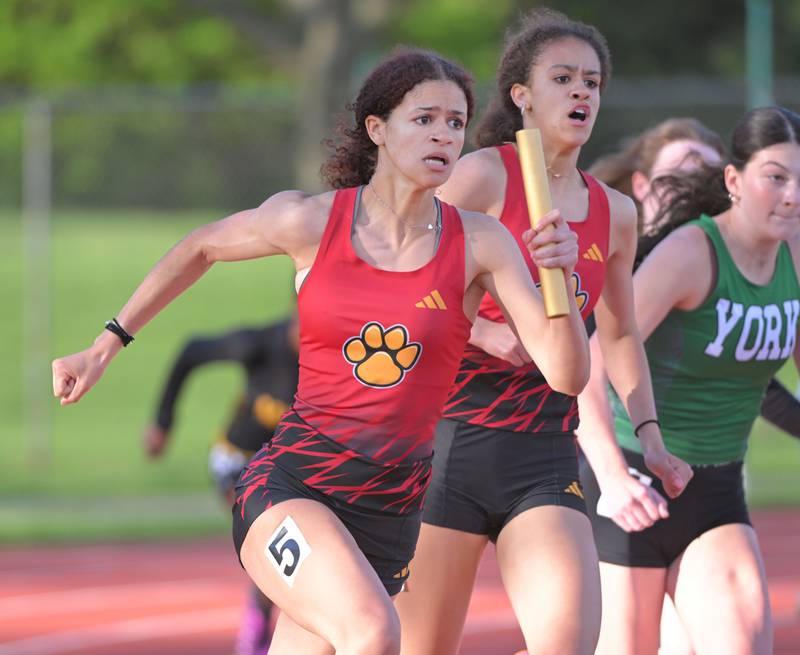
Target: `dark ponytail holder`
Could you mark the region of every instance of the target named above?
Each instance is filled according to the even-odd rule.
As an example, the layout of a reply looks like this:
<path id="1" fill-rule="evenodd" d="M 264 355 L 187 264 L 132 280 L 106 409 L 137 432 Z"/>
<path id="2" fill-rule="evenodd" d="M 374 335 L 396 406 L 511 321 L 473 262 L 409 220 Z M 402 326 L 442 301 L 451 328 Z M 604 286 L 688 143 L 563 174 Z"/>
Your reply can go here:
<path id="1" fill-rule="evenodd" d="M 648 424 L 654 423 L 660 427 L 660 422 L 656 419 L 648 419 L 643 421 L 636 426 L 634 430 L 634 434 L 638 440 L 640 437 L 638 433 L 641 428 Z"/>

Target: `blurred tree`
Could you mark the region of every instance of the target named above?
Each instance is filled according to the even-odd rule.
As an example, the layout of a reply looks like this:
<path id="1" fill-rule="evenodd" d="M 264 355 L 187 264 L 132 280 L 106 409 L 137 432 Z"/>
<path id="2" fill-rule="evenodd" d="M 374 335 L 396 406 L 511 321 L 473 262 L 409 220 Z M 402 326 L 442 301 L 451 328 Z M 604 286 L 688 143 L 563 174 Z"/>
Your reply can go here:
<path id="1" fill-rule="evenodd" d="M 183 0 L 103 0 L 99 2 L 76 2 L 69 0 L 4 0 L 0 5 L 0 83 L 25 88 L 57 88 L 101 84 L 161 83 L 180 84 L 205 82 L 253 80 L 263 78 L 265 66 L 249 43 L 241 38 L 232 24 L 192 9 Z"/>
<path id="2" fill-rule="evenodd" d="M 122 85 L 134 83 L 178 85 L 241 82 L 269 83 L 275 88 L 293 87 L 296 109 L 297 127 L 291 155 L 297 185 L 313 190 L 321 186 L 317 171 L 322 157 L 321 140 L 330 134 L 335 115 L 342 110 L 351 92 L 351 74 L 357 49 L 368 48 L 376 31 L 388 16 L 390 0 L 228 0 L 223 3 L 207 0 L 111 0 L 77 3 L 66 0 L 9 0 L 0 5 L 0 84 L 31 90 L 52 90 L 105 84 Z"/>
<path id="3" fill-rule="evenodd" d="M 561 0 L 551 3 L 528 0 L 347 0 L 107 0 L 77 3 L 72 0 L 4 0 L 0 5 L 0 84 L 24 87 L 78 85 L 105 83 L 179 83 L 262 81 L 274 73 L 286 80 L 316 79 L 315 87 L 324 82 L 321 69 L 333 75 L 332 82 L 345 87 L 357 53 L 386 48 L 395 40 L 436 49 L 462 61 L 481 81 L 491 78 L 505 27 L 513 25 L 518 14 L 537 5 L 552 4 L 572 17 L 598 25 L 611 44 L 618 73 L 625 76 L 687 74 L 740 76 L 744 69 L 744 0 L 706 0 L 702 3 L 620 0 L 613 3 L 588 3 L 583 0 Z M 794 73 L 800 53 L 800 1 L 775 0 L 776 73 Z"/>
<path id="4" fill-rule="evenodd" d="M 493 74 L 505 29 L 513 26 L 521 13 L 538 6 L 550 6 L 574 18 L 597 26 L 607 38 L 614 56 L 615 74 L 628 77 L 685 75 L 740 76 L 744 74 L 744 34 L 745 0 L 705 0 L 701 2 L 664 2 L 660 0 L 617 0 L 612 3 L 587 2 L 583 0 L 562 0 L 547 2 L 535 0 L 495 0 L 491 3 L 479 0 L 410 0 L 400 10 L 387 31 L 392 40 L 409 41 L 438 49 L 458 59 L 473 71 L 479 80 L 488 80 Z M 777 74 L 796 74 L 800 50 L 800 3 L 795 0 L 773 0 L 776 51 L 775 66 Z"/>
<path id="5" fill-rule="evenodd" d="M 436 50 L 457 60 L 474 74 L 477 80 L 486 81 L 493 77 L 502 47 L 502 40 L 504 32 L 516 15 L 516 3 L 511 0 L 496 0 L 489 2 L 482 0 L 412 0 L 395 11 L 393 19 L 387 27 L 388 40 L 412 44 Z"/>
<path id="6" fill-rule="evenodd" d="M 264 157 L 265 143 L 254 138 L 243 161 L 226 164 L 236 178 L 235 163 L 253 170 L 249 188 L 269 169 L 282 168 L 283 175 L 266 182 L 282 185 L 291 170 L 296 184 L 311 191 L 320 187 L 317 171 L 324 154 L 320 141 L 331 133 L 333 125 L 364 73 L 396 42 L 436 49 L 461 62 L 477 76 L 480 106 L 491 83 L 506 28 L 514 26 L 519 13 L 546 3 L 530 0 L 210 0 L 3 0 L 0 4 L 0 100 L 9 88 L 36 92 L 136 85 L 205 87 L 204 92 L 212 98 L 224 84 L 249 85 L 271 101 L 294 102 L 294 110 L 288 118 L 270 105 L 265 109 L 268 159 Z M 691 75 L 742 77 L 744 70 L 744 0 L 706 0 L 702 3 L 622 0 L 611 3 L 588 3 L 584 0 L 561 0 L 550 3 L 574 18 L 595 24 L 606 35 L 614 56 L 616 77 Z M 54 132 L 60 179 L 73 190 L 65 195 L 83 202 L 92 197 L 109 198 L 100 180 L 121 139 L 114 127 L 84 118 L 85 128 L 76 115 L 70 135 Z M 800 53 L 800 1 L 774 0 L 776 74 L 795 73 Z M 141 117 L 131 117 L 128 140 L 135 145 L 146 131 L 153 162 L 177 158 L 180 139 L 167 137 L 185 128 L 185 115 L 141 125 Z M 0 165 L 17 160 L 17 122 L 0 116 L 0 160 Z M 237 182 L 204 171 L 195 182 L 208 195 L 196 198 L 202 203 L 218 185 L 229 186 Z M 140 188 L 159 187 L 151 166 L 143 166 Z M 18 184 L 10 175 L 0 182 L 0 195 L 7 197 Z M 86 135 L 94 130 L 92 148 L 76 156 L 72 145 L 90 143 Z M 185 194 L 158 196 L 179 205 L 185 202 Z M 166 137 L 159 142 L 151 136 L 160 129 Z M 214 130 L 227 130 L 224 117 Z M 240 133 L 247 121 L 245 116 L 235 129 Z M 195 156 L 191 165 L 202 167 Z M 285 127 L 290 118 L 295 129 Z"/>
<path id="7" fill-rule="evenodd" d="M 379 29 L 389 16 L 390 0 L 285 0 L 281 2 L 258 3 L 251 0 L 230 0 L 220 3 L 209 0 L 186 0 L 196 8 L 201 8 L 228 21 L 237 27 L 262 54 L 273 62 L 279 61 L 284 72 L 296 85 L 296 126 L 292 158 L 296 184 L 305 190 L 318 190 L 322 187 L 318 172 L 323 155 L 321 142 L 332 133 L 336 119 L 350 98 L 353 84 L 352 73 L 358 51 L 368 51 Z"/>

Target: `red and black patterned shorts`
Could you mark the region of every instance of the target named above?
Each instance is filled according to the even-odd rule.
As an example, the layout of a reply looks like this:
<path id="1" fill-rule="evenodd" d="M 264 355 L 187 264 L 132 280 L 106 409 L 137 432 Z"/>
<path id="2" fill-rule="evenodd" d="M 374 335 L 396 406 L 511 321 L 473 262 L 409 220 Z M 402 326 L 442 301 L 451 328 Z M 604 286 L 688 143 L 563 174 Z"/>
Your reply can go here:
<path id="1" fill-rule="evenodd" d="M 399 465 L 385 465 L 347 448 L 323 435 L 290 410 L 282 419 L 271 442 L 254 456 L 238 480 L 233 511 L 233 538 L 238 554 L 251 525 L 265 510 L 283 501 L 298 498 L 310 499 L 324 504 L 342 521 L 378 575 L 390 595 L 399 592 L 408 575 L 408 564 L 413 557 L 420 526 L 422 504 L 431 474 L 431 458 L 418 459 Z"/>

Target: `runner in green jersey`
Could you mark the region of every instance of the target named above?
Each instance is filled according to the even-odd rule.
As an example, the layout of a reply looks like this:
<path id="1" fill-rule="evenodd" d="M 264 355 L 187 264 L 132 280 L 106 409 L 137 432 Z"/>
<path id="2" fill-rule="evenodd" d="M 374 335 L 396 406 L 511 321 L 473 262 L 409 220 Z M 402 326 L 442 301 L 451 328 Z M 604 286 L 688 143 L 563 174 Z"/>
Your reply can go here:
<path id="1" fill-rule="evenodd" d="M 684 176 L 668 175 L 656 185 L 668 223 L 652 241 L 656 242 L 676 226 L 692 221 L 664 238 L 645 259 L 635 277 L 636 311 L 640 329 L 645 338 L 659 418 L 667 449 L 692 463 L 695 475 L 682 495 L 669 503 L 670 517 L 637 534 L 627 534 L 602 516 L 592 517 L 600 556 L 604 603 L 599 653 L 656 654 L 659 644 L 658 626 L 664 592 L 672 597 L 695 653 L 770 653 L 772 641 L 770 612 L 764 570 L 755 533 L 749 524 L 740 469 L 748 435 L 770 377 L 795 350 L 800 292 L 800 116 L 783 108 L 765 108 L 746 113 L 734 131 L 730 163 L 722 169 L 702 169 Z M 618 411 L 614 423 L 630 467 L 644 471 L 634 427 Z M 587 505 L 596 506 L 597 490 L 587 479 Z M 595 390 L 584 402 L 601 404 L 606 390 Z"/>
<path id="2" fill-rule="evenodd" d="M 717 134 L 695 119 L 675 118 L 663 121 L 634 138 L 628 139 L 619 151 L 603 156 L 592 164 L 590 172 L 608 185 L 631 197 L 636 206 L 639 221 L 639 233 L 646 232 L 656 217 L 660 205 L 651 190 L 652 181 L 666 174 L 697 169 L 701 164 L 720 165 L 725 152 L 724 142 Z M 593 416 L 597 404 L 584 406 L 583 393 L 579 398 L 581 425 L 577 432 L 580 445 L 602 492 L 605 506 L 605 515 L 626 532 L 638 531 L 651 526 L 659 517 L 644 516 L 638 501 L 646 493 L 666 504 L 665 500 L 653 489 L 642 484 L 638 478 L 629 474 L 628 466 L 612 431 L 601 429 L 604 422 L 612 423 L 610 415 Z M 605 380 L 607 376 L 599 340 L 595 337 L 592 341 L 592 375 Z M 649 456 L 644 455 L 649 476 L 654 470 Z M 627 485 L 614 484 L 614 479 L 628 478 Z M 640 434 L 655 426 L 649 424 Z"/>
<path id="3" fill-rule="evenodd" d="M 655 179 L 679 171 L 696 170 L 699 165 L 719 165 L 726 153 L 724 142 L 718 134 L 694 118 L 669 118 L 639 134 L 625 139 L 618 150 L 595 160 L 589 170 L 592 175 L 633 199 L 639 212 L 641 233 L 645 235 L 654 232 L 654 222 L 660 209 L 658 199 L 651 191 Z M 761 407 L 761 417 L 791 436 L 800 439 L 800 400 L 773 377 L 768 385 Z M 666 653 L 691 653 L 692 649 L 670 597 L 665 597 L 661 620 L 661 649 Z M 609 517 L 620 527 L 628 531 L 632 530 L 629 498 L 612 493 L 599 483 L 607 503 Z M 605 447 L 606 458 L 592 460 L 592 473 L 599 478 L 609 470 L 621 469 L 627 472 L 628 466 L 620 450 Z M 590 443 L 602 442 L 591 420 L 583 420 L 579 433 L 585 430 L 594 434 L 595 438 Z M 615 446 L 615 435 L 609 430 L 606 436 Z M 596 366 L 601 360 L 593 355 L 593 362 Z"/>

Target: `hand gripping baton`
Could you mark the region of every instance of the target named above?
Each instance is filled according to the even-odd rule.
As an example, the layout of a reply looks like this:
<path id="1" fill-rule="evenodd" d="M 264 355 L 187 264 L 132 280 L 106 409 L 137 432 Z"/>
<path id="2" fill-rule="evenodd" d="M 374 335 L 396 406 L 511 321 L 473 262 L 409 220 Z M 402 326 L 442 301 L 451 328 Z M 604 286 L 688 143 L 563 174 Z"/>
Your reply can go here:
<path id="1" fill-rule="evenodd" d="M 517 130 L 516 137 L 527 205 L 532 227 L 535 228 L 540 218 L 552 209 L 552 205 L 548 182 L 540 131 L 536 128 Z M 563 269 L 538 267 L 538 271 L 547 318 L 553 318 L 569 315 L 569 303 Z M 551 225 L 548 229 L 554 229 Z"/>

